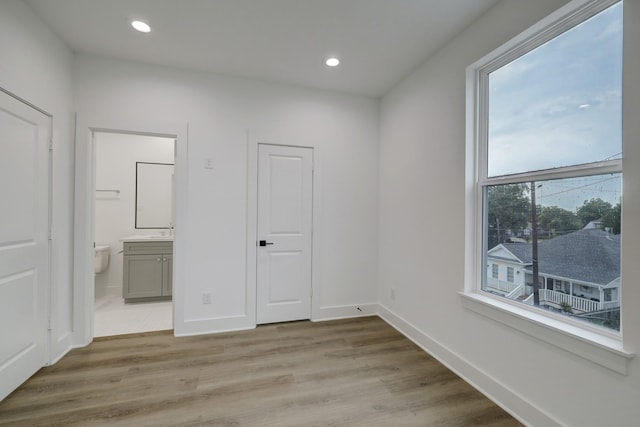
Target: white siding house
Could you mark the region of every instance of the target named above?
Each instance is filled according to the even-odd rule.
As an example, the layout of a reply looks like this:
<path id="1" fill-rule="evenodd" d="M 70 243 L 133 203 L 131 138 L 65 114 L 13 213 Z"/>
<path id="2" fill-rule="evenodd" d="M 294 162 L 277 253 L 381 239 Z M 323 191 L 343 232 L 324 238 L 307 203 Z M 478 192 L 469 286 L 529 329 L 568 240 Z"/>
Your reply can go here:
<path id="1" fill-rule="evenodd" d="M 552 310 L 562 311 L 580 316 L 593 317 L 595 313 L 605 313 L 607 317 L 619 315 L 620 299 L 620 237 L 598 229 L 585 229 L 576 232 L 539 242 L 538 255 L 540 305 Z M 528 243 L 502 243 L 487 251 L 487 268 L 486 291 L 500 294 L 511 299 L 520 299 L 533 305 L 532 245 Z"/>

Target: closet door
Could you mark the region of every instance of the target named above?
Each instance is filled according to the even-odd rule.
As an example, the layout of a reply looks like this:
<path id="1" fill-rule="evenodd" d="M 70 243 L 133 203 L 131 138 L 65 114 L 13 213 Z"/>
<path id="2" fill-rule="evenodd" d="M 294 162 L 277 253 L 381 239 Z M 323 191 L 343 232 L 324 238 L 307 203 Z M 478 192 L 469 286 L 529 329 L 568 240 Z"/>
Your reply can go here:
<path id="1" fill-rule="evenodd" d="M 257 251 L 257 323 L 261 324 L 306 319 L 311 317 L 312 266 L 312 207 L 313 175 L 313 149 L 309 148 L 259 144 L 258 181 L 258 233 L 259 239 Z"/>
<path id="2" fill-rule="evenodd" d="M 0 401 L 40 368 L 47 363 L 47 349 L 49 306 L 47 297 L 49 289 L 49 178 L 50 117 L 5 92 L 0 90 L 0 198 L 2 206 L 0 220 Z"/>

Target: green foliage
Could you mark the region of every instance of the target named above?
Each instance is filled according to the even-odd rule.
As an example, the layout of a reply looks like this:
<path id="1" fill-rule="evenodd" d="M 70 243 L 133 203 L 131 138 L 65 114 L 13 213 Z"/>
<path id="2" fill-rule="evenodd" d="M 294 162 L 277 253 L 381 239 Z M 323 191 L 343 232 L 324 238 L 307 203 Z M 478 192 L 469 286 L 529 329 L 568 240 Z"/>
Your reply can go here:
<path id="1" fill-rule="evenodd" d="M 602 218 L 602 226 L 605 228 L 610 228 L 613 234 L 620 234 L 621 230 L 621 204 L 619 203 L 605 213 Z"/>
<path id="2" fill-rule="evenodd" d="M 564 302 L 560 302 L 560 304 L 559 304 L 562 311 L 562 312 L 570 314 L 573 313 L 572 308 L 572 306 L 568 303 Z"/>
<path id="3" fill-rule="evenodd" d="M 527 194 L 529 190 L 527 184 L 509 184 L 503 185 L 492 186 L 488 188 L 488 205 L 489 249 L 497 244 L 505 242 L 507 230 L 516 231 L 526 228 L 530 217 L 531 204 Z"/>
<path id="4" fill-rule="evenodd" d="M 578 217 L 581 221 L 583 227 L 592 221 L 601 219 L 608 211 L 612 209 L 611 204 L 599 198 L 593 198 L 590 200 L 585 200 L 582 206 L 578 208 L 576 213 Z"/>
<path id="5" fill-rule="evenodd" d="M 540 207 L 538 211 L 538 223 L 542 229 L 548 231 L 549 235 L 564 234 L 581 229 L 581 222 L 576 214 L 568 210 L 555 206 L 549 206 L 547 207 Z"/>
<path id="6" fill-rule="evenodd" d="M 508 231 L 516 233 L 526 228 L 531 219 L 531 204 L 529 196 L 529 184 L 507 184 L 488 187 L 487 191 L 488 240 L 488 249 L 507 240 Z M 538 206 L 537 219 L 539 227 L 545 232 L 541 237 L 564 234 L 579 230 L 593 220 L 602 220 L 602 228 L 610 228 L 614 234 L 619 234 L 621 228 L 620 224 L 621 210 L 620 202 L 615 206 L 599 198 L 593 198 L 589 200 L 585 200 L 582 206 L 578 208 L 575 213 L 557 206 Z"/>
<path id="7" fill-rule="evenodd" d="M 577 209 L 576 213 L 583 226 L 587 225 L 590 221 L 597 220 L 602 220 L 602 227 L 611 229 L 613 234 L 620 234 L 621 228 L 621 205 L 619 202 L 615 207 L 599 198 L 595 198 L 597 199 L 585 200 L 582 206 Z"/>

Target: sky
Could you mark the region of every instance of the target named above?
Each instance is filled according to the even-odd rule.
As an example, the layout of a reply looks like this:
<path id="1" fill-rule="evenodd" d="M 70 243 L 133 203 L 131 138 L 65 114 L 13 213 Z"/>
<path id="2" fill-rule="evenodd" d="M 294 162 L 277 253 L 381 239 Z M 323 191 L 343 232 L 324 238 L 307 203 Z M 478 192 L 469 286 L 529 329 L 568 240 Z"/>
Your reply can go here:
<path id="1" fill-rule="evenodd" d="M 590 19 L 490 74 L 489 79 L 489 131 L 488 168 L 489 176 L 495 176 L 574 165 L 618 158 L 622 157 L 622 3 L 618 3 Z M 621 200 L 621 175 L 610 175 L 545 182 L 540 189 L 538 203 L 547 206 L 554 205 L 573 210 L 585 200 L 598 197 L 614 205 Z"/>

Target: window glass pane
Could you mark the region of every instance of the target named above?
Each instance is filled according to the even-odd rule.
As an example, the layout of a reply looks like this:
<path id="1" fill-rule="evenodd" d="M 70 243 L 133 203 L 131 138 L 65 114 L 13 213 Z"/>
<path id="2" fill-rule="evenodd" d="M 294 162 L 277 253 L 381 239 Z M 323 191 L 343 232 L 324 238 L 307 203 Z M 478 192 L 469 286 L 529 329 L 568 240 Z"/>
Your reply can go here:
<path id="1" fill-rule="evenodd" d="M 484 253 L 486 264 L 492 271 L 488 271 L 482 289 L 512 300 L 542 308 L 619 331 L 620 307 L 620 226 L 622 174 L 608 174 L 524 183 L 488 186 L 485 193 L 486 216 Z M 509 268 L 506 281 L 497 280 L 491 272 Z"/>
<path id="2" fill-rule="evenodd" d="M 582 164 L 611 159 L 621 158 L 622 146 L 621 118 L 622 82 L 622 4 L 619 3 L 495 71 L 489 74 L 488 169 L 488 176 L 496 176 Z"/>

